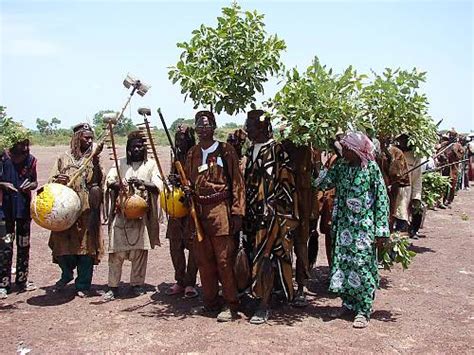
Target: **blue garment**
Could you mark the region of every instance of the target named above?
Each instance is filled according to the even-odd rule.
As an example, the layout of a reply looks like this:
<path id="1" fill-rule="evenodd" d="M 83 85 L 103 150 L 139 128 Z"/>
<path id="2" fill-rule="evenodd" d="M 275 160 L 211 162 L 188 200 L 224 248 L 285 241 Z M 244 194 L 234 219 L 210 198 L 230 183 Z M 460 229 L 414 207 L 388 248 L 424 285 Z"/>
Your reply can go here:
<path id="1" fill-rule="evenodd" d="M 19 190 L 21 185 L 28 179 L 31 183 L 37 181 L 36 164 L 37 160 L 33 155 L 29 154 L 27 158 L 23 164 L 16 166 L 10 158 L 6 155 L 4 156 L 3 163 L 3 172 L 0 177 L 0 180 L 4 182 L 10 182 Z M 7 219 L 26 219 L 30 218 L 30 212 L 31 192 L 16 192 L 8 190 L 3 190 L 3 211 Z"/>

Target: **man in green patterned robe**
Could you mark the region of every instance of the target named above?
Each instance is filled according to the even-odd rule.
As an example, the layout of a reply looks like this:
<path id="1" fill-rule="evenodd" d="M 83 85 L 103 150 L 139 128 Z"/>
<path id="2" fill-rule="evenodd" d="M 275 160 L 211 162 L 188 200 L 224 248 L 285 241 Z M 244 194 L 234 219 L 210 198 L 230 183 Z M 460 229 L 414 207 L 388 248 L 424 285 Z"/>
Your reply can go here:
<path id="1" fill-rule="evenodd" d="M 360 133 L 351 132 L 340 141 L 343 148 L 343 159 L 336 163 L 334 167 L 321 173 L 313 184 L 321 191 L 336 187 L 336 199 L 334 203 L 332 231 L 335 242 L 334 258 L 331 270 L 330 290 L 336 293 L 342 298 L 343 304 L 342 308 L 333 315 L 337 317 L 350 310 L 355 313 L 353 327 L 358 328 L 363 328 L 367 326 L 369 321 L 376 290 L 379 284 L 376 249 L 389 235 L 388 215 L 389 211 L 389 202 L 383 178 L 375 159 L 373 145 L 367 137 Z"/>

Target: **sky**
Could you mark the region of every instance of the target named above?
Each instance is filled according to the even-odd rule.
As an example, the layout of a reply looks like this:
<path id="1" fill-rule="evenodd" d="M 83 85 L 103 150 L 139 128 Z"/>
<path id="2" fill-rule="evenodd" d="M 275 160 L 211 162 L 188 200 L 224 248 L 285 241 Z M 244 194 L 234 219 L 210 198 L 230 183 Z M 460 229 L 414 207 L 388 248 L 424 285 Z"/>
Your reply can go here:
<path id="1" fill-rule="evenodd" d="M 30 128 L 35 128 L 36 118 L 48 119 L 58 117 L 66 129 L 79 122 L 90 121 L 98 110 L 109 109 L 120 111 L 129 93 L 121 83 L 129 72 L 152 87 L 146 95 L 134 97 L 126 114 L 138 123 L 141 119 L 136 112 L 138 107 L 147 106 L 154 112 L 160 106 L 168 124 L 180 117 L 192 118 L 194 113 L 192 101 L 184 102 L 179 85 L 172 85 L 168 78 L 168 67 L 177 64 L 181 51 L 175 43 L 190 40 L 192 30 L 203 24 L 214 25 L 222 7 L 230 5 L 232 1 L 88 1 L 0 0 L 0 105 L 7 106 L 7 114 Z M 355 1 L 239 1 L 244 10 L 256 10 L 265 15 L 266 31 L 271 34 L 275 33 L 287 43 L 287 49 L 281 58 L 287 69 L 296 66 L 303 71 L 317 55 L 323 63 L 339 72 L 351 64 L 361 73 L 382 72 L 385 67 L 409 69 L 414 67 L 427 73 L 427 81 L 422 87 L 430 102 L 429 112 L 435 121 L 443 120 L 440 127 L 446 129 L 453 127 L 462 132 L 474 130 L 473 18 L 474 10 L 472 1 Z M 264 98 L 272 97 L 282 85 L 273 80 L 266 85 Z M 242 123 L 245 117 L 242 112 L 235 117 L 218 116 L 219 124 L 232 121 Z M 155 113 L 152 118 L 159 125 Z"/>

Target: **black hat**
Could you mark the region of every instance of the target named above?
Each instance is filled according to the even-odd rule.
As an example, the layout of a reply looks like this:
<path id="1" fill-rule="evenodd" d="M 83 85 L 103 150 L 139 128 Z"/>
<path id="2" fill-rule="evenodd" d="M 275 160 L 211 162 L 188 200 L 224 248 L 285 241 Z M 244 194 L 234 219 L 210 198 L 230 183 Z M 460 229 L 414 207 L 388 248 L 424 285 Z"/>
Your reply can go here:
<path id="1" fill-rule="evenodd" d="M 87 131 L 93 132 L 92 127 L 87 123 L 80 123 L 73 127 L 73 132 L 75 133 Z"/>
<path id="2" fill-rule="evenodd" d="M 199 119 L 202 118 L 207 118 L 210 124 L 216 127 L 216 120 L 214 114 L 210 111 L 203 110 L 198 112 L 197 112 L 195 116 L 195 125 Z"/>

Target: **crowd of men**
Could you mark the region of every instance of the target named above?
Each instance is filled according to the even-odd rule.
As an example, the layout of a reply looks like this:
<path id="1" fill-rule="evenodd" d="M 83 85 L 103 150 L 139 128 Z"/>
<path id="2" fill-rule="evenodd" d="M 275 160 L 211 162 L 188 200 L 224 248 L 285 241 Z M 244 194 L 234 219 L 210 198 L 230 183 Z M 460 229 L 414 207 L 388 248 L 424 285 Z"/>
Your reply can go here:
<path id="1" fill-rule="evenodd" d="M 61 292 L 73 279 L 78 297 L 89 297 L 95 266 L 99 263 L 105 251 L 101 226 L 103 220 L 108 225 L 108 288 L 103 297 L 104 303 L 120 297 L 119 287 L 124 260 L 131 261 L 130 287 L 138 295 L 145 293 L 145 285 L 148 251 L 159 245 L 160 206 L 158 196 L 164 185 L 180 187 L 195 205 L 199 227 L 190 216 L 169 218 L 166 231 L 176 282 L 165 293 L 170 296 L 197 297 L 196 280 L 199 270 L 203 304 L 200 313 L 215 315 L 220 323 L 237 319 L 242 297 L 251 297 L 257 302 L 250 323 L 259 325 L 268 321 L 273 298 L 280 298 L 297 307 L 306 307 L 305 289 L 318 254 L 319 234 L 325 234 L 326 253 L 330 269 L 329 290 L 342 297 L 342 305 L 332 316 L 337 317 L 350 312 L 354 317 L 353 327 L 363 328 L 368 325 L 376 290 L 379 284 L 377 253 L 393 231 L 405 232 L 413 239 L 418 239 L 425 209 L 421 199 L 423 169 L 433 163 L 452 181 L 450 187 L 438 204 L 439 208 L 449 208 L 459 188 L 469 188 L 473 150 L 467 139 L 452 131 L 440 138 L 435 158 L 423 165 L 411 146 L 409 132 L 390 141 L 389 137 L 371 138 L 360 132 L 337 132 L 330 152 L 321 152 L 311 146 L 297 146 L 288 140 L 276 141 L 269 117 L 261 109 L 248 112 L 244 128 L 236 131 L 224 143 L 215 139 L 216 119 L 211 111 L 199 111 L 195 117 L 195 128 L 180 125 L 175 135 L 176 159 L 183 164 L 191 185 L 182 185 L 174 165 L 165 181 L 160 178 L 157 161 L 147 156 L 147 142 L 139 130 L 128 134 L 125 156 L 105 175 L 99 157 L 102 147 L 93 149 L 94 134 L 90 125 L 83 123 L 74 127 L 69 151 L 60 156 L 52 167 L 49 182 L 67 184 L 74 173 L 92 156 L 83 174 L 72 186 L 81 200 L 81 214 L 71 228 L 60 232 L 51 232 L 49 243 L 54 263 L 58 264 L 61 274 L 54 287 L 55 292 Z M 16 239 L 17 255 L 15 284 L 18 291 L 31 291 L 37 287 L 28 279 L 32 191 L 37 188 L 36 160 L 30 153 L 28 140 L 16 142 L 3 154 L 0 167 L 0 299 L 6 298 L 13 288 L 11 277 L 13 246 Z M 124 189 L 137 194 L 146 204 L 146 212 L 139 218 L 130 218 L 122 212 L 121 194 Z M 196 231 L 202 229 L 202 240 L 198 240 Z M 102 203 L 106 214 L 101 218 Z"/>

